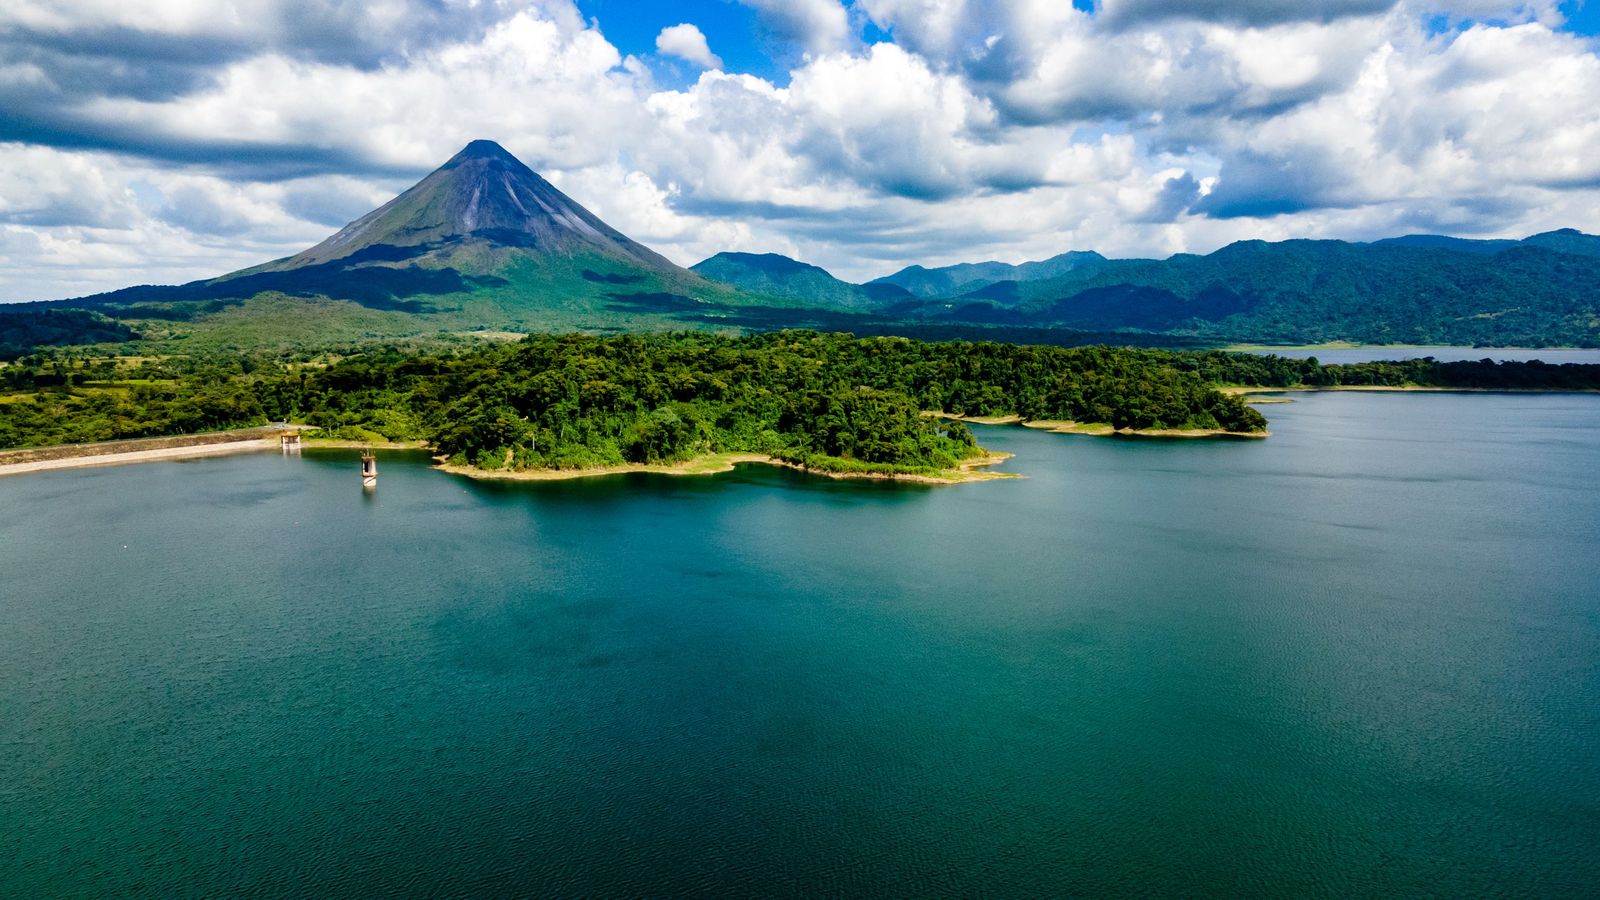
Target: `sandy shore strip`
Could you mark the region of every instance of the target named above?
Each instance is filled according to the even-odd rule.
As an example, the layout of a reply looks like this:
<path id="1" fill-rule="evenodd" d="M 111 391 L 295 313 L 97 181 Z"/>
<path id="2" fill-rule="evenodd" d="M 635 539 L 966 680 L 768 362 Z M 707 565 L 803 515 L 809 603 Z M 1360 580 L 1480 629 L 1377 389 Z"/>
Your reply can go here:
<path id="1" fill-rule="evenodd" d="M 8 463 L 0 462 L 0 476 L 12 475 L 51 470 L 109 466 L 136 463 L 206 457 L 248 452 L 259 452 L 279 449 L 278 438 L 260 438 L 250 440 L 209 443 L 196 445 L 73 456 Z"/>
<path id="2" fill-rule="evenodd" d="M 834 472 L 810 468 L 781 460 L 771 459 L 765 460 L 770 464 L 793 469 L 807 473 L 839 480 L 883 480 L 927 484 L 944 485 L 1003 479 L 1025 478 L 1022 474 L 984 471 L 985 467 L 996 465 L 1015 456 L 1014 454 L 989 451 L 983 456 L 970 458 L 959 463 L 957 468 L 937 475 L 927 475 L 903 473 Z"/>

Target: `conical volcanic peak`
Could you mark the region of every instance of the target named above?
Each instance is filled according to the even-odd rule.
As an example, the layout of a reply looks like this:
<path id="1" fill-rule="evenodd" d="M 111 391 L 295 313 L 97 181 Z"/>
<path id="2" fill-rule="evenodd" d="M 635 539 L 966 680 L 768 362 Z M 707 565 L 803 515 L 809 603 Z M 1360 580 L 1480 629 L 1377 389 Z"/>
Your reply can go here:
<path id="1" fill-rule="evenodd" d="M 337 261 L 376 247 L 416 248 L 419 253 L 456 247 L 469 243 L 520 248 L 543 254 L 597 253 L 651 268 L 678 269 L 671 262 L 617 231 L 557 189 L 494 141 L 474 140 L 430 175 L 385 205 L 355 221 L 319 245 L 269 267 L 278 271 Z"/>
<path id="2" fill-rule="evenodd" d="M 446 169 L 468 160 L 495 158 L 511 161 L 520 165 L 519 161 L 508 151 L 494 140 L 478 139 L 470 142 L 460 151 L 443 165 L 440 169 Z"/>

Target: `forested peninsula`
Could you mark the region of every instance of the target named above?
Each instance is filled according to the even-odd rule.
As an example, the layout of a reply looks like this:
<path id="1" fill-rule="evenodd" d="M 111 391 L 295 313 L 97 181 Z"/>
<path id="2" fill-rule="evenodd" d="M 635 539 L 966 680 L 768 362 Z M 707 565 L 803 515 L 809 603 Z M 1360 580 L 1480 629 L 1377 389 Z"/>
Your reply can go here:
<path id="1" fill-rule="evenodd" d="M 69 350 L 24 358 L 0 369 L 0 447 L 23 447 L 206 432 L 282 421 L 313 426 L 312 437 L 365 443 L 422 442 L 451 467 L 477 474 L 616 469 L 633 465 L 675 466 L 712 457 L 745 453 L 828 474 L 939 477 L 961 472 L 986 453 L 960 418 L 1010 417 L 1020 421 L 1060 423 L 1113 433 L 1262 435 L 1266 418 L 1221 386 L 1281 387 L 1351 385 L 1600 390 L 1600 366 L 1416 361 L 1335 366 L 1272 356 L 1099 347 L 1066 348 L 979 342 L 937 342 L 790 331 L 738 337 L 698 333 L 531 336 L 517 343 L 431 351 L 375 346 L 338 358 L 284 359 L 259 355 L 145 358 L 79 357 Z"/>
<path id="2" fill-rule="evenodd" d="M 1171 364 L 1172 355 L 1106 348 L 1061 348 L 781 332 L 740 338 L 700 334 L 533 336 L 515 344 L 425 354 L 375 348 L 328 364 L 232 358 L 76 362 L 69 356 L 24 359 L 0 371 L 9 395 L 0 410 L 0 446 L 29 446 L 217 430 L 275 421 L 302 422 L 320 429 L 314 436 L 361 441 L 424 441 L 454 466 L 497 472 L 677 463 L 712 454 L 751 453 L 825 473 L 928 476 L 955 471 L 983 452 L 964 423 L 924 414 L 1003 415 L 1104 423 L 1120 429 L 1178 429 L 1259 434 L 1267 424 L 1258 412 Z"/>

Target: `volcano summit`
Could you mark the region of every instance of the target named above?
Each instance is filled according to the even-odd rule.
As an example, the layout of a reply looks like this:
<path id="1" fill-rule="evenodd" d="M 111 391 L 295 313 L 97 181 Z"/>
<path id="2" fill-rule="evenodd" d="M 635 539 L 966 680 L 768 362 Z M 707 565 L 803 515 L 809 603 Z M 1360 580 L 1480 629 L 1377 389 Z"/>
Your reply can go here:
<path id="1" fill-rule="evenodd" d="M 475 140 L 417 184 L 383 206 L 353 222 L 323 242 L 299 254 L 261 267 L 258 271 L 285 271 L 358 257 L 382 247 L 386 257 L 403 248 L 414 252 L 413 260 L 430 256 L 461 261 L 475 253 L 510 248 L 537 251 L 538 255 L 578 256 L 591 254 L 650 271 L 680 275 L 684 272 L 665 258 L 614 229 L 560 191 L 493 141 Z"/>

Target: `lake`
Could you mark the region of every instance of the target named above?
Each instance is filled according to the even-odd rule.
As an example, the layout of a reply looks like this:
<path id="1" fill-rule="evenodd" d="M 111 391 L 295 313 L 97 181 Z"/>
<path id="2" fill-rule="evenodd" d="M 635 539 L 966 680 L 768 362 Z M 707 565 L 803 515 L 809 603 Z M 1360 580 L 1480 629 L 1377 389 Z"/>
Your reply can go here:
<path id="1" fill-rule="evenodd" d="M 1592 896 L 1600 868 L 1600 396 L 1319 393 L 1266 408 L 1275 436 L 1263 441 L 1155 441 L 1052 435 L 1019 428 L 975 428 L 1025 479 L 936 487 L 834 481 L 758 465 L 710 478 L 638 476 L 539 484 L 475 482 L 430 471 L 423 456 L 383 455 L 377 492 L 363 495 L 354 451 L 242 456 L 0 478 L 0 894 L 23 896 L 875 895 Z"/>
<path id="2" fill-rule="evenodd" d="M 1518 362 L 1538 360 L 1553 364 L 1600 364 L 1600 349 L 1550 348 L 1540 349 L 1518 348 L 1489 348 L 1432 346 L 1372 345 L 1367 346 L 1313 349 L 1289 347 L 1281 348 L 1257 348 L 1247 351 L 1261 355 L 1276 355 L 1288 358 L 1302 359 L 1313 357 L 1323 364 L 1342 364 L 1378 361 L 1395 361 L 1431 357 L 1441 362 L 1493 360 L 1499 362 Z"/>

